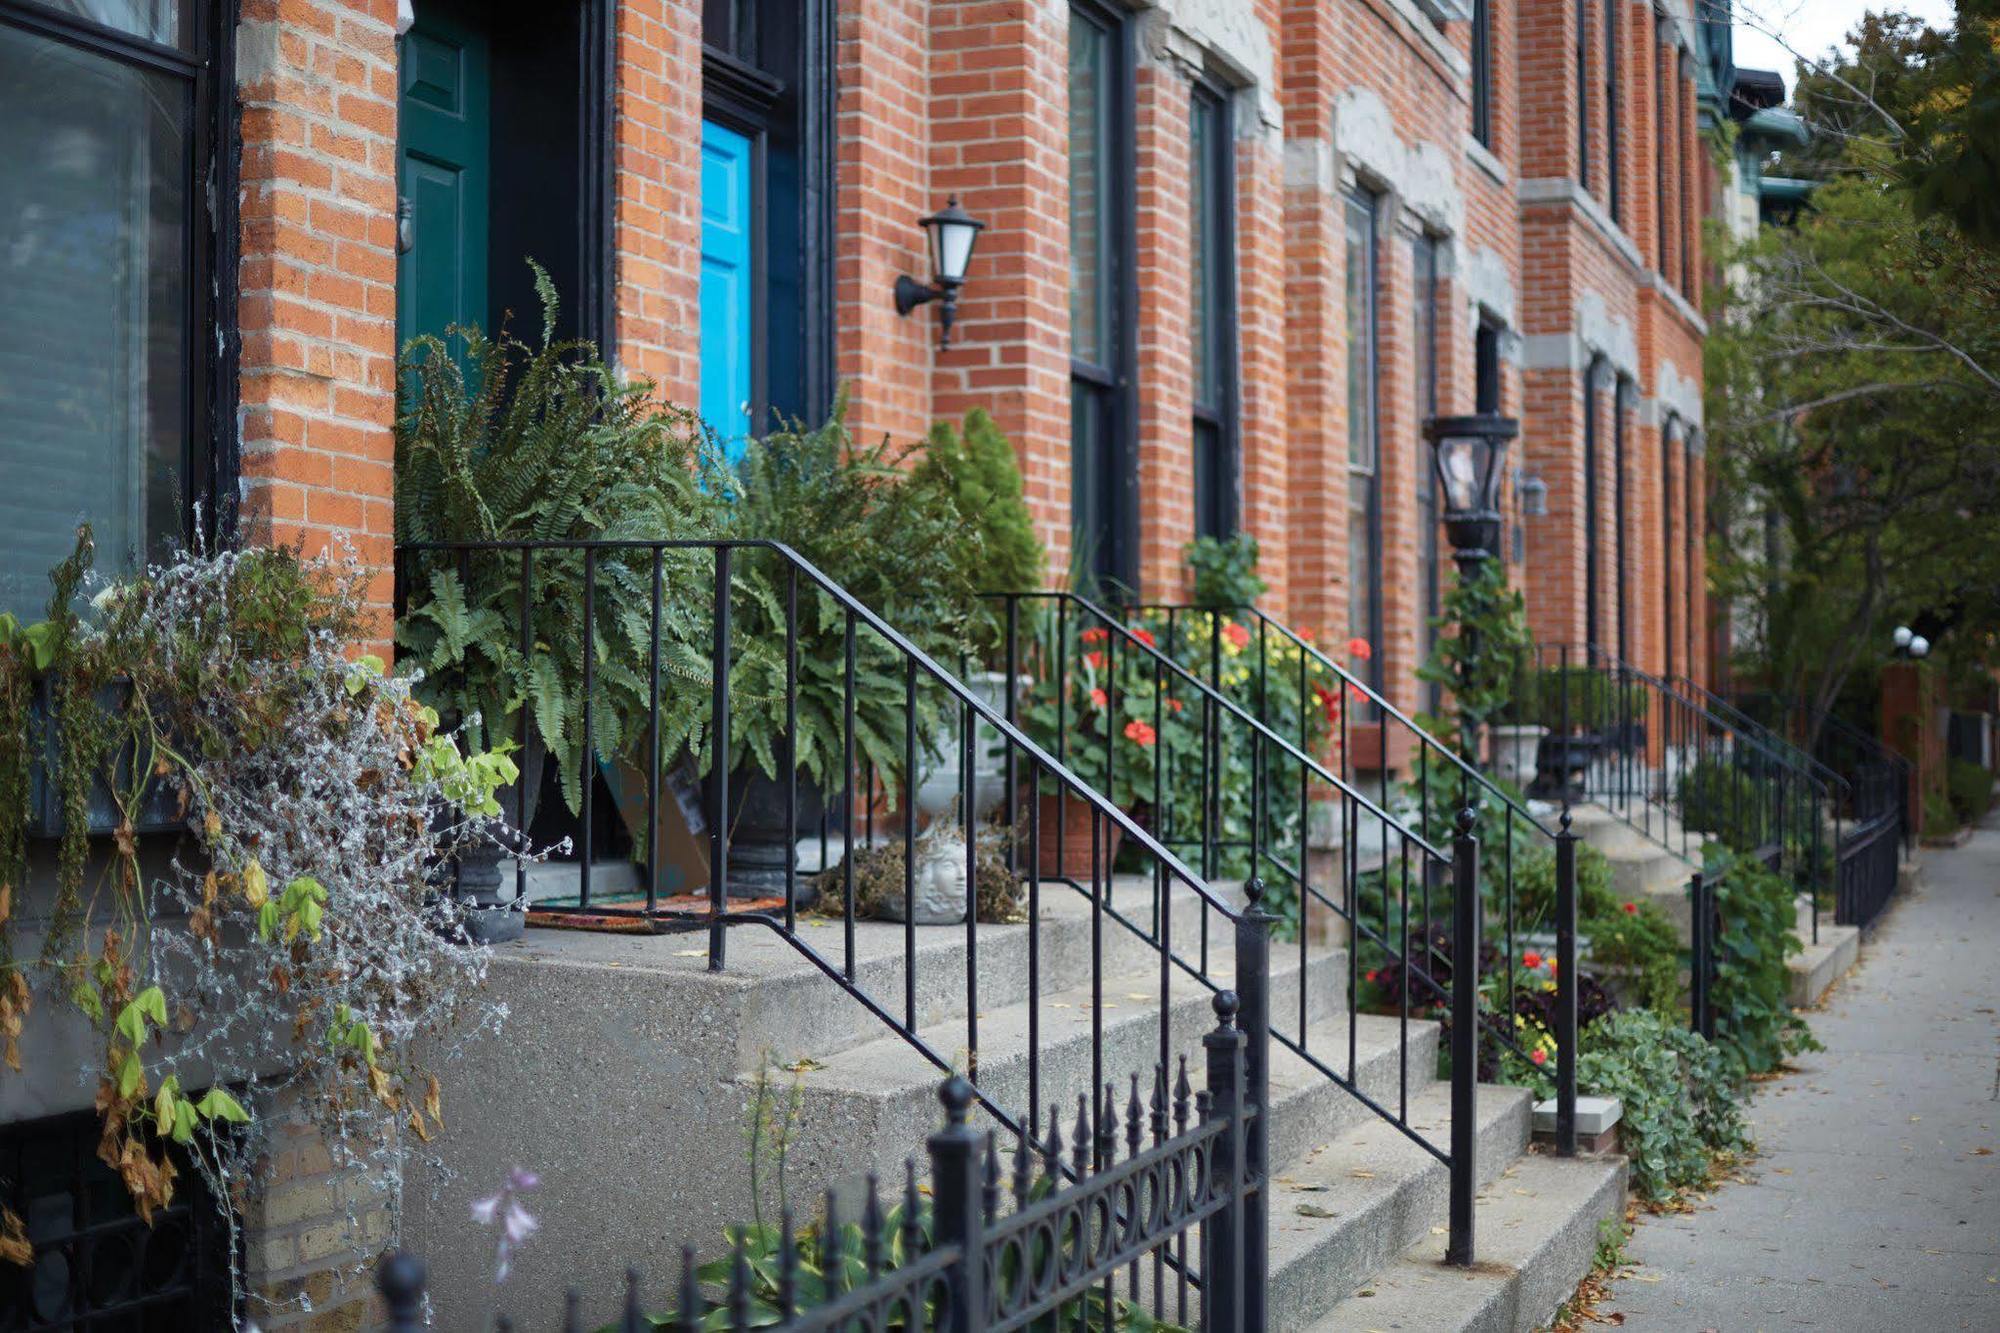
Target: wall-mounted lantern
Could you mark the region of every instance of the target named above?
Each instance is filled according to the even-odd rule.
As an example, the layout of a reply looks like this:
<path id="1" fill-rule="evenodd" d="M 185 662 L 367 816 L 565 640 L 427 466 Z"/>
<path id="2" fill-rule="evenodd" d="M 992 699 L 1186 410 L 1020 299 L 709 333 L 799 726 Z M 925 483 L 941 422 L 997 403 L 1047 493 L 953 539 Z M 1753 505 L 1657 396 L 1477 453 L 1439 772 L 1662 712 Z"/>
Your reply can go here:
<path id="1" fill-rule="evenodd" d="M 1530 472 L 1523 475 L 1520 480 L 1521 502 L 1521 511 L 1524 517 L 1542 517 L 1548 514 L 1547 501 L 1549 486 L 1538 474 Z"/>
<path id="2" fill-rule="evenodd" d="M 927 236 L 934 280 L 928 285 L 906 275 L 898 276 L 893 293 L 898 314 L 905 316 L 918 306 L 934 301 L 941 302 L 939 316 L 940 332 L 939 349 L 948 347 L 959 289 L 964 283 L 978 234 L 986 225 L 968 214 L 953 195 L 942 210 L 919 221 Z"/>

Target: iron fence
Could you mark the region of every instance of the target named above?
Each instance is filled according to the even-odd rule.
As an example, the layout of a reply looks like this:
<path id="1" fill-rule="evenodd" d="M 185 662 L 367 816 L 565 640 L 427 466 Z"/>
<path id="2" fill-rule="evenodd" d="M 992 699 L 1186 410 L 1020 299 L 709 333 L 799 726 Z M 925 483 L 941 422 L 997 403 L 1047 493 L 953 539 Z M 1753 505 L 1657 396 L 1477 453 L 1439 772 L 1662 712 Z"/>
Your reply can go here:
<path id="1" fill-rule="evenodd" d="M 1009 598 L 998 688 L 975 690 L 790 549 L 770 541 L 595 541 L 432 542 L 398 548 L 399 611 L 451 627 L 404 646 L 443 698 L 484 679 L 524 760 L 546 743 L 547 795 L 526 778 L 504 800 L 517 827 L 553 816 L 576 840 L 562 893 L 532 892 L 525 866 L 515 868 L 513 907 L 549 923 L 704 935 L 707 966 L 725 970 L 730 928 L 771 930 L 941 1072 L 959 1055 L 972 1094 L 1006 1134 L 1028 1131 L 981 1077 L 980 896 L 997 878 L 1024 910 L 1027 1104 L 1069 1094 L 1043 1073 L 1044 933 L 1089 932 L 1090 1088 L 1103 1086 L 1105 985 L 1107 937 L 1123 932 L 1151 950 L 1159 1063 L 1167 1062 L 1177 983 L 1226 990 L 1273 929 L 1265 906 L 1297 902 L 1301 919 L 1287 1013 L 1257 1015 L 1277 1040 L 1450 1168 L 1453 1259 L 1470 1262 L 1476 1051 L 1452 1059 L 1453 1122 L 1447 1137 L 1419 1131 L 1410 1120 L 1413 1066 L 1412 1005 L 1444 1010 L 1455 1045 L 1480 1030 L 1513 1039 L 1479 1001 L 1480 844 L 1464 814 L 1448 837 L 1429 837 L 1100 609 L 1073 598 Z M 1397 1093 L 1377 1098 L 1361 1086 L 1356 1048 L 1361 946 L 1400 961 Z M 1274 772 L 1333 807 L 1350 852 L 1321 879 L 1300 847 L 1274 848 Z M 948 979 L 920 974 L 918 862 L 957 883 L 965 951 Z M 857 925 L 877 908 L 901 921 L 902 949 L 888 968 L 858 966 Z M 1212 806 L 1223 760 L 1251 773 L 1253 795 L 1235 847 Z M 1166 796 L 1167 756 L 1207 756 L 1193 827 Z M 700 827 L 701 881 L 670 878 L 670 821 L 689 807 Z M 1073 692 L 1069 670 L 1092 652 L 1108 678 L 1150 681 L 1151 690 Z M 857 866 L 884 852 L 894 886 L 870 906 Z M 1085 921 L 1047 919 L 1048 893 L 1074 894 L 1088 906 Z M 928 1019 L 919 993 L 955 990 L 954 1019 Z M 1437 942 L 1471 941 L 1447 975 Z M 1240 886 L 1215 875 L 1226 855 L 1240 858 Z M 607 847 L 624 878 L 592 879 Z M 1253 1123 L 1250 1154 L 1261 1171 L 1263 1125 Z M 1313 930 L 1313 918 L 1340 923 L 1349 940 Z M 1365 866 L 1357 854 L 1364 830 L 1379 853 Z M 809 910 L 830 930 L 801 930 Z M 1031 652 L 1023 630 L 1048 630 Z"/>
<path id="2" fill-rule="evenodd" d="M 1264 1329 L 1266 1177 L 1257 1149 L 1267 1103 L 1254 1071 L 1268 1065 L 1268 1032 L 1257 1015 L 1268 1003 L 1269 969 L 1245 974 L 1243 998 L 1224 990 L 1212 999 L 1217 1023 L 1202 1039 L 1205 1088 L 1192 1094 L 1185 1055 L 1170 1088 L 1166 1064 L 1153 1068 L 1150 1105 L 1141 1102 L 1141 1077 L 1132 1074 L 1120 1124 L 1117 1086 L 1081 1097 L 1066 1140 L 1060 1108 L 1050 1108 L 1045 1134 L 1014 1133 L 1011 1172 L 1002 1171 L 1001 1131 L 973 1127 L 974 1088 L 957 1075 L 940 1085 L 946 1123 L 926 1141 L 929 1202 L 923 1200 L 918 1159 L 907 1159 L 900 1213 L 885 1215 L 877 1183 L 870 1180 L 858 1213 L 857 1254 L 845 1254 L 842 1202 L 832 1190 L 810 1234 L 817 1247 L 809 1264 L 788 1208 L 781 1216 L 775 1253 L 752 1253 L 751 1228 L 734 1228 L 723 1261 L 702 1269 L 691 1246 L 684 1249 L 671 1312 L 648 1312 L 641 1277 L 630 1271 L 618 1330 L 784 1329 L 810 1333 L 897 1329 L 992 1333 L 1031 1328 L 1113 1328 L 1134 1310 L 1151 1321 L 1221 1333 Z M 424 1265 L 413 1256 L 398 1253 L 377 1270 L 392 1333 L 415 1333 L 425 1318 Z M 571 1291 L 560 1326 L 567 1333 L 584 1329 L 579 1298 Z"/>

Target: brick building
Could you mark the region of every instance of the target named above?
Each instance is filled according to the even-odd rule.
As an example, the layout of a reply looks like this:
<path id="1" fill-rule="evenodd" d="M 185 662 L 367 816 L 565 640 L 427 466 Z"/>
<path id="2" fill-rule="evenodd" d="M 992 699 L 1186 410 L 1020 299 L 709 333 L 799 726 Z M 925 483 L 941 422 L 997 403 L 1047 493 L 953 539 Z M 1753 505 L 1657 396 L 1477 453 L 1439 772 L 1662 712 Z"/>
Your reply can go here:
<path id="1" fill-rule="evenodd" d="M 57 0 L 0 0 L 0 99 L 15 130 L 0 147 L 0 255 L 20 319 L 0 339 L 0 405 L 21 429 L 0 444 L 8 482 L 0 610 L 34 612 L 79 511 L 97 521 L 101 551 L 140 557 L 198 530 L 319 545 L 339 534 L 382 569 L 375 600 L 388 613 L 396 346 L 411 333 L 532 313 L 527 255 L 546 265 L 565 297 L 563 324 L 735 437 L 775 412 L 816 416 L 844 384 L 857 433 L 915 438 L 935 420 L 984 406 L 1014 441 L 1057 570 L 1073 553 L 1153 596 L 1181 592 L 1181 548 L 1198 533 L 1247 529 L 1262 542 L 1273 601 L 1296 624 L 1368 638 L 1380 687 L 1412 706 L 1443 569 L 1422 422 L 1429 415 L 1489 408 L 1519 417 L 1508 554 L 1543 641 L 1595 641 L 1649 671 L 1702 675 L 1701 224 L 1716 192 L 1696 121 L 1715 46 L 1679 0 L 562 0 Z M 919 219 L 950 197 L 986 223 L 945 351 L 931 305 L 898 315 L 895 280 L 929 268 Z M 328 1262 L 314 1217 L 286 1205 L 252 1252 L 270 1280 L 310 1285 Z"/>

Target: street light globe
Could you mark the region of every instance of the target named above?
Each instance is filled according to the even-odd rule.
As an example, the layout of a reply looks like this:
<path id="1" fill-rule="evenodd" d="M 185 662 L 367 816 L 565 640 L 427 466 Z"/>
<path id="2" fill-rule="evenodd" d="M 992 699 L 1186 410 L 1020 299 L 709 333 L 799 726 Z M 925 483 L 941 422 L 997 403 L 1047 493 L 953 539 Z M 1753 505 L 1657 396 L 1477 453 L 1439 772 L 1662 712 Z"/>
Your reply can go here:
<path id="1" fill-rule="evenodd" d="M 1892 642 L 1897 649 L 1905 649 L 1911 645 L 1913 638 L 1913 631 L 1907 626 L 1898 626 L 1892 631 Z"/>
<path id="2" fill-rule="evenodd" d="M 1908 651 L 1911 657 L 1920 659 L 1927 656 L 1930 646 L 1928 639 L 1920 635 L 1913 635 L 1908 642 Z"/>

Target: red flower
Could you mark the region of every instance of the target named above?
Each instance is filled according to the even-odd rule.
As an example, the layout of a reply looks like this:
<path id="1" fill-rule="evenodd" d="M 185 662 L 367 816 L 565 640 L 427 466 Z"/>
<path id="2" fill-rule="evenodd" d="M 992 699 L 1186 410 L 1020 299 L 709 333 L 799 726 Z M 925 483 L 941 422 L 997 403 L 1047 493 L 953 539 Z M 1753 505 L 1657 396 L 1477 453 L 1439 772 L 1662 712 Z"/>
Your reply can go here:
<path id="1" fill-rule="evenodd" d="M 1178 713 L 1184 710 L 1184 705 L 1183 700 L 1176 698 L 1166 700 L 1168 708 L 1173 712 Z"/>
<path id="2" fill-rule="evenodd" d="M 1099 687 L 1090 691 L 1090 701 L 1093 707 L 1100 710 L 1108 706 L 1108 697 L 1105 691 Z"/>
<path id="3" fill-rule="evenodd" d="M 1105 654 L 1101 651 L 1094 651 L 1085 655 L 1084 660 L 1087 666 L 1094 670 L 1103 668 L 1105 660 Z"/>
<path id="4" fill-rule="evenodd" d="M 1374 983 L 1378 980 L 1379 974 L 1378 970 L 1371 969 L 1365 975 L 1365 980 L 1370 983 Z"/>
<path id="5" fill-rule="evenodd" d="M 1546 1053 L 1542 1048 L 1537 1048 L 1530 1053 L 1529 1057 L 1532 1063 L 1538 1066 L 1545 1064 L 1547 1057 Z"/>
<path id="6" fill-rule="evenodd" d="M 1086 644 L 1100 643 L 1105 641 L 1108 637 L 1108 632 L 1099 626 L 1083 630 L 1080 636 L 1082 642 Z"/>
<path id="7" fill-rule="evenodd" d="M 1348 695 L 1351 700 L 1358 703 L 1366 702 L 1369 697 L 1365 689 L 1358 685 L 1350 683 L 1347 688 Z"/>
<path id="8" fill-rule="evenodd" d="M 1143 747 L 1152 746 L 1157 739 L 1157 732 L 1148 724 L 1137 719 L 1127 722 L 1123 734 L 1128 738 Z"/>
<path id="9" fill-rule="evenodd" d="M 1222 638 L 1235 650 L 1240 651 L 1246 647 L 1250 640 L 1250 634 L 1244 626 L 1233 621 L 1225 624 L 1221 631 Z"/>
<path id="10" fill-rule="evenodd" d="M 1636 915 L 1639 910 L 1635 902 L 1629 901 L 1623 904 L 1623 911 L 1628 914 Z"/>
<path id="11" fill-rule="evenodd" d="M 1543 961 L 1541 956 L 1537 951 L 1529 950 L 1523 954 L 1522 960 L 1523 966 L 1531 970 L 1538 969 Z"/>
<path id="12" fill-rule="evenodd" d="M 1355 637 L 1349 640 L 1347 646 L 1348 653 L 1357 660 L 1366 661 L 1372 659 L 1372 647 L 1365 638 Z"/>
<path id="13" fill-rule="evenodd" d="M 1140 627 L 1132 627 L 1130 631 L 1133 638 L 1150 648 L 1155 647 L 1156 643 L 1154 635 L 1147 629 Z"/>

